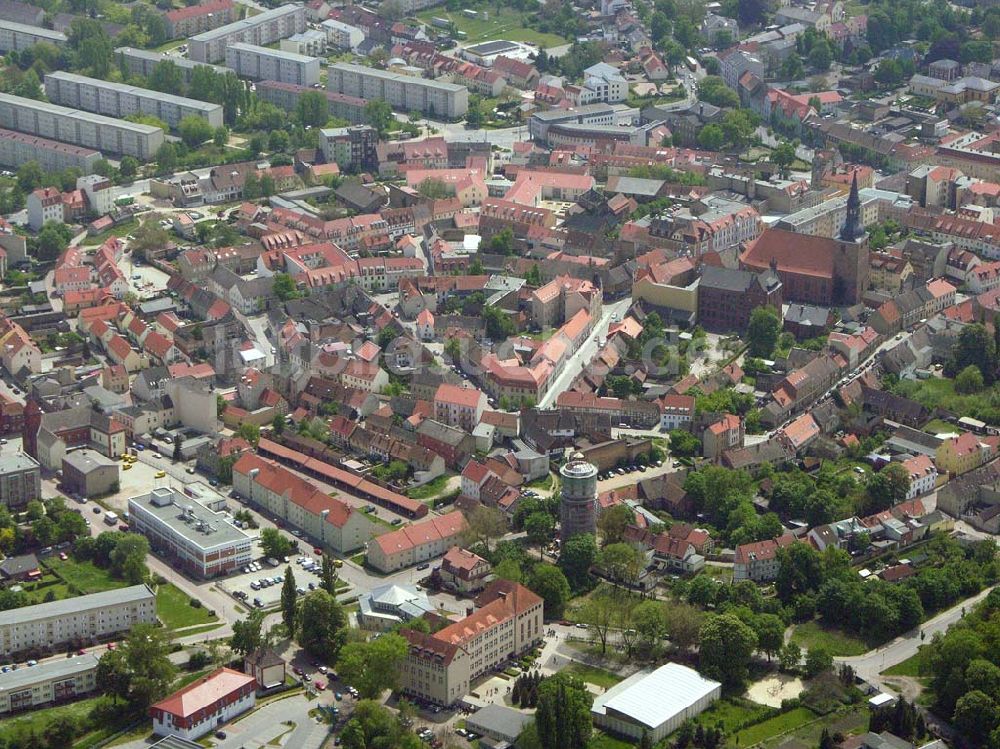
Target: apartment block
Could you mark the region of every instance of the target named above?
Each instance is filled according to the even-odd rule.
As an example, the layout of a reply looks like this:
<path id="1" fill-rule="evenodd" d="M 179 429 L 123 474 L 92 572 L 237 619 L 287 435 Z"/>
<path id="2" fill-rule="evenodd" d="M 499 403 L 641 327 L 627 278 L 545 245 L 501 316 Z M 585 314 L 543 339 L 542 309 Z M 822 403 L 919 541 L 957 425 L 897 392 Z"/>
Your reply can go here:
<path id="1" fill-rule="evenodd" d="M 44 42 L 60 47 L 65 45 L 67 41 L 66 35 L 60 32 L 40 27 L 32 26 L 4 20 L 0 20 L 0 52 L 22 51 L 40 42 Z"/>
<path id="2" fill-rule="evenodd" d="M 263 80 L 271 80 L 303 86 L 312 86 L 319 82 L 320 63 L 319 58 L 245 43 L 237 43 L 227 46 L 225 53 L 226 66 L 234 70 L 239 77 L 256 81 Z"/>
<path id="3" fill-rule="evenodd" d="M 542 638 L 543 602 L 540 597 L 520 584 L 505 580 L 495 580 L 475 600 L 477 609 L 464 618 L 430 635 L 408 629 L 402 632 L 409 644 L 408 656 L 401 667 L 400 680 L 402 691 L 441 705 L 452 705 L 470 692 L 473 682 L 509 659 L 515 658 L 536 645 Z"/>
<path id="4" fill-rule="evenodd" d="M 30 668 L 23 668 L 0 675 L 0 714 L 14 713 L 44 705 L 65 702 L 90 693 L 96 689 L 98 658 L 91 653 L 72 659 L 54 659 Z"/>
<path id="5" fill-rule="evenodd" d="M 61 71 L 46 74 L 44 83 L 46 94 L 53 103 L 113 117 L 122 118 L 135 114 L 151 115 L 163 121 L 172 128 L 176 128 L 182 119 L 189 116 L 204 118 L 213 128 L 221 127 L 223 123 L 223 109 L 221 105 L 169 94 L 119 83 L 114 83 Z"/>
<path id="6" fill-rule="evenodd" d="M 316 89 L 306 86 L 267 80 L 256 83 L 257 95 L 261 98 L 287 111 L 294 111 L 302 94 Z M 327 90 L 320 90 L 327 100 L 328 112 L 329 116 L 348 121 L 355 124 L 362 124 L 365 120 L 364 112 L 367 100 L 342 94 Z"/>
<path id="7" fill-rule="evenodd" d="M 458 543 L 467 526 L 461 511 L 455 510 L 442 516 L 431 517 L 403 528 L 375 537 L 368 542 L 367 551 L 367 562 L 379 572 L 387 573 L 443 555 L 449 549 Z"/>
<path id="8" fill-rule="evenodd" d="M 298 475 L 276 464 L 251 454 L 244 454 L 233 467 L 233 487 L 237 494 L 250 500 L 282 518 L 286 522 L 300 529 L 337 553 L 346 553 L 362 547 L 375 532 L 375 526 L 368 517 L 341 500 L 327 495 Z"/>
<path id="9" fill-rule="evenodd" d="M 349 63 L 336 63 L 328 67 L 328 88 L 336 92 L 366 99 L 381 99 L 387 101 L 396 110 L 422 112 L 429 116 L 447 119 L 458 119 L 464 116 L 468 109 L 468 89 L 463 86 L 373 69 Z"/>
<path id="10" fill-rule="evenodd" d="M 212 0 L 204 3 L 171 10 L 164 14 L 169 36 L 173 38 L 185 38 L 229 24 L 238 20 L 240 10 L 233 0 Z"/>
<path id="11" fill-rule="evenodd" d="M 41 498 L 40 475 L 40 466 L 31 456 L 21 453 L 13 453 L 6 455 L 0 456 L 0 503 L 6 507 L 15 509 L 24 507 L 28 502 Z"/>
<path id="12" fill-rule="evenodd" d="M 120 47 L 115 49 L 116 61 L 126 66 L 130 74 L 148 77 L 152 74 L 157 64 L 164 61 L 168 61 L 172 63 L 179 69 L 186 84 L 190 83 L 191 75 L 196 68 L 204 66 L 209 68 L 219 74 L 225 74 L 233 71 L 225 67 L 192 60 L 184 57 L 130 47 Z"/>
<path id="13" fill-rule="evenodd" d="M 206 578 L 227 574 L 249 563 L 252 558 L 252 539 L 220 512 L 226 503 L 224 497 L 198 483 L 185 486 L 184 491 L 166 487 L 158 487 L 146 494 L 129 499 L 130 530 L 147 537 L 154 552 L 169 559 L 172 565 Z"/>
<path id="14" fill-rule="evenodd" d="M 29 161 L 37 161 L 45 172 L 57 172 L 73 167 L 80 169 L 84 173 L 90 173 L 95 165 L 102 157 L 100 152 L 94 149 L 62 143 L 57 141 L 0 128 L 0 164 L 10 167 L 16 167 Z"/>
<path id="15" fill-rule="evenodd" d="M 367 125 L 359 125 L 354 127 L 342 128 L 329 128 L 320 130 L 320 147 L 326 162 L 338 164 L 344 170 L 357 170 L 378 169 L 378 156 L 377 151 L 378 135 L 375 129 Z"/>
<path id="16" fill-rule="evenodd" d="M 0 652 L 7 656 L 31 650 L 55 650 L 71 644 L 94 642 L 124 633 L 138 623 L 156 623 L 155 593 L 144 584 L 24 607 L 0 612 Z"/>
<path id="17" fill-rule="evenodd" d="M 109 154 L 134 156 L 142 161 L 150 161 L 164 141 L 164 133 L 161 128 L 112 118 L 48 103 L 0 93 L 0 127 L 95 149 Z"/>
<path id="18" fill-rule="evenodd" d="M 196 61 L 212 63 L 223 60 L 226 55 L 226 49 L 230 44 L 243 43 L 265 46 L 306 30 L 307 26 L 306 8 L 301 4 L 287 4 L 197 35 L 190 38 L 188 54 L 189 58 Z"/>

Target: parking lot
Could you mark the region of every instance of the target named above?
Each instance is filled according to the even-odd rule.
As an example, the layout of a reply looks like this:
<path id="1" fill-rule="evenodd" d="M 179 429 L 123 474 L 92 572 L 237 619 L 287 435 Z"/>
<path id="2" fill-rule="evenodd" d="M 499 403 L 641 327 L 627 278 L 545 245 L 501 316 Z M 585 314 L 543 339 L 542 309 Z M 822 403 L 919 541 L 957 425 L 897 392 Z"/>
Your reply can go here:
<path id="1" fill-rule="evenodd" d="M 250 605 L 256 605 L 256 601 L 260 602 L 259 608 L 268 608 L 279 605 L 286 567 L 291 567 L 297 588 L 302 595 L 318 587 L 320 582 L 320 561 L 313 553 L 302 553 L 288 557 L 288 564 L 281 560 L 277 566 L 271 566 L 264 560 L 262 550 L 255 540 L 253 554 L 255 560 L 247 572 L 241 571 L 222 580 L 217 584 L 228 594 L 246 601 Z M 310 561 L 316 565 L 309 569 Z"/>
<path id="2" fill-rule="evenodd" d="M 133 263 L 131 253 L 125 253 L 118 266 L 125 275 L 131 291 L 137 294 L 141 300 L 158 296 L 166 289 L 166 285 L 169 278 L 166 273 L 146 263 Z"/>

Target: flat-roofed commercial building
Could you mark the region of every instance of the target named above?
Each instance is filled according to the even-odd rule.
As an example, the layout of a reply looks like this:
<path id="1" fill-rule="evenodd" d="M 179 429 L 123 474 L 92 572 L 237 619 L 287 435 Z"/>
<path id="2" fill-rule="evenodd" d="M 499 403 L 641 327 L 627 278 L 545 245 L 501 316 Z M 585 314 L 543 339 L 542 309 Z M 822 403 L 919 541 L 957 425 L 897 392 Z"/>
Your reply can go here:
<path id="1" fill-rule="evenodd" d="M 468 109 L 468 89 L 464 86 L 378 70 L 349 63 L 336 63 L 328 67 L 328 88 L 333 91 L 365 99 L 381 99 L 386 101 L 395 109 L 406 111 L 415 111 L 446 119 L 458 119 L 464 116 Z"/>
<path id="2" fill-rule="evenodd" d="M 0 612 L 0 653 L 7 656 L 35 649 L 44 651 L 106 639 L 127 631 L 137 623 L 156 623 L 155 595 L 147 585 L 137 585 L 73 598 L 64 599 Z"/>
<path id="3" fill-rule="evenodd" d="M 261 98 L 285 110 L 290 112 L 295 110 L 299 99 L 304 93 L 317 90 L 307 86 L 268 80 L 264 80 L 256 83 L 257 95 Z M 348 121 L 355 124 L 365 123 L 365 108 L 367 104 L 367 100 L 334 92 L 329 90 L 320 90 L 327 100 L 328 112 L 329 116 Z"/>
<path id="4" fill-rule="evenodd" d="M 51 703 L 63 703 L 94 691 L 97 685 L 97 674 L 98 658 L 91 653 L 70 659 L 60 658 L 41 663 L 31 668 L 20 668 L 0 675 L 0 714 L 13 713 Z"/>
<path id="5" fill-rule="evenodd" d="M 64 46 L 67 41 L 66 35 L 60 32 L 40 27 L 32 26 L 4 20 L 0 20 L 0 52 L 22 51 L 40 42 L 52 44 L 58 47 Z"/>
<path id="6" fill-rule="evenodd" d="M 115 49 L 116 61 L 123 62 L 131 74 L 149 77 L 160 62 L 168 61 L 174 64 L 180 71 L 186 84 L 190 83 L 192 72 L 199 67 L 207 67 L 219 74 L 233 72 L 222 66 L 214 65 L 160 52 L 139 49 L 132 47 L 120 47 Z"/>
<path id="7" fill-rule="evenodd" d="M 120 83 L 114 83 L 62 71 L 56 71 L 45 75 L 45 93 L 53 103 L 118 118 L 122 118 L 135 114 L 151 115 L 163 121 L 172 128 L 176 128 L 182 119 L 189 116 L 204 118 L 213 128 L 221 127 L 223 123 L 223 109 L 221 105 L 173 95 Z"/>
<path id="8" fill-rule="evenodd" d="M 654 744 L 674 731 L 685 721 L 698 715 L 718 699 L 721 693 L 721 683 L 702 677 L 696 670 L 674 663 L 668 663 L 651 672 L 640 672 L 609 689 L 595 699 L 591 712 L 594 724 L 604 729 L 637 741 L 646 733 Z"/>
<path id="9" fill-rule="evenodd" d="M 22 508 L 30 501 L 41 498 L 40 475 L 40 464 L 30 456 L 24 453 L 12 453 L 0 456 L 0 504 L 10 508 Z"/>
<path id="10" fill-rule="evenodd" d="M 265 11 L 260 14 L 190 37 L 188 55 L 194 61 L 213 63 L 224 60 L 227 46 L 237 43 L 244 43 L 265 46 L 306 30 L 307 22 L 305 6 L 299 4 L 289 4 Z"/>
<path id="11" fill-rule="evenodd" d="M 203 504 L 203 499 L 218 508 L 218 499 L 225 500 L 220 495 L 198 484 L 186 486 L 184 491 L 166 487 L 159 487 L 146 494 L 129 499 L 129 516 L 130 530 L 146 536 L 153 551 L 165 556 L 185 570 L 206 578 L 229 573 L 251 561 L 251 538 L 229 520 L 227 516 Z"/>
<path id="12" fill-rule="evenodd" d="M 164 131 L 158 127 L 116 119 L 101 115 L 7 94 L 0 94 L 0 127 L 99 150 L 107 154 L 130 155 L 144 161 L 150 161 L 164 141 Z"/>
<path id="13" fill-rule="evenodd" d="M 58 141 L 5 129 L 0 129 L 0 165 L 16 167 L 29 161 L 37 161 L 45 172 L 57 172 L 73 167 L 78 168 L 85 174 L 92 173 L 93 167 L 102 157 L 98 150 L 64 143 Z"/>
<path id="14" fill-rule="evenodd" d="M 227 46 L 225 54 L 226 65 L 242 78 L 247 78 L 254 81 L 269 80 L 305 86 L 312 86 L 319 82 L 320 63 L 319 58 L 245 43 L 237 43 Z"/>

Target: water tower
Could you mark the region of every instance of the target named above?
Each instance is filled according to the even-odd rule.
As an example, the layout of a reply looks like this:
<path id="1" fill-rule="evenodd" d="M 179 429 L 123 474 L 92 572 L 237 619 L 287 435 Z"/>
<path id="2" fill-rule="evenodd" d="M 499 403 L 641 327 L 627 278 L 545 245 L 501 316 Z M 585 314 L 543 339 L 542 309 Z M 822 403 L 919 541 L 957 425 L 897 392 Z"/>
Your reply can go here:
<path id="1" fill-rule="evenodd" d="M 582 454 L 574 453 L 569 460 L 560 470 L 562 482 L 562 490 L 560 506 L 561 539 L 564 544 L 572 536 L 584 533 L 596 534 L 597 508 L 597 468 L 592 464 L 584 460 Z"/>

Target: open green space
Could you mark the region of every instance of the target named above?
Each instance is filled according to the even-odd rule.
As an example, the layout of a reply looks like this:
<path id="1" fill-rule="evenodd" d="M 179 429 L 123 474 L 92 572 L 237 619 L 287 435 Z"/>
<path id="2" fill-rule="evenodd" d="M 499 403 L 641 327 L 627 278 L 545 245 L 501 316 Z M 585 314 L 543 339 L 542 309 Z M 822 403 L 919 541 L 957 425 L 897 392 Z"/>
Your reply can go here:
<path id="1" fill-rule="evenodd" d="M 986 388 L 979 392 L 965 395 L 956 392 L 953 379 L 932 377 L 925 380 L 903 381 L 893 387 L 893 392 L 915 400 L 929 409 L 942 408 L 953 413 L 980 419 L 989 423 L 1000 421 L 1000 411 L 995 404 L 1000 393 L 1000 387 Z M 948 431 L 954 431 L 954 427 L 950 426 Z"/>
<path id="2" fill-rule="evenodd" d="M 446 473 L 418 487 L 408 490 L 406 493 L 408 497 L 419 500 L 426 500 L 435 498 L 441 495 L 446 491 L 449 480 L 453 474 Z"/>
<path id="3" fill-rule="evenodd" d="M 744 747 L 751 746 L 802 727 L 806 724 L 816 720 L 817 715 L 805 707 L 798 707 L 738 731 L 729 738 L 727 745 L 733 747 Z"/>
<path id="4" fill-rule="evenodd" d="M 0 741 L 5 745 L 18 735 L 19 731 L 33 729 L 39 732 L 54 719 L 58 717 L 67 716 L 79 724 L 84 723 L 89 713 L 103 698 L 99 697 L 94 697 L 55 707 L 32 711 L 16 717 L 0 720 Z"/>
<path id="5" fill-rule="evenodd" d="M 587 744 L 587 749 L 632 749 L 636 746 L 634 742 L 618 738 L 596 730 Z"/>
<path id="6" fill-rule="evenodd" d="M 923 427 L 923 431 L 932 434 L 947 433 L 957 431 L 956 426 L 940 419 L 932 419 Z"/>
<path id="7" fill-rule="evenodd" d="M 890 667 L 882 672 L 883 675 L 892 676 L 920 677 L 926 673 L 922 670 L 923 664 L 923 654 L 920 652 L 905 660 Z"/>
<path id="8" fill-rule="evenodd" d="M 584 681 L 606 689 L 617 685 L 623 678 L 609 671 L 577 662 L 573 662 L 563 671 L 579 678 Z"/>
<path id="9" fill-rule="evenodd" d="M 867 731 L 868 719 L 868 711 L 866 706 L 855 706 L 830 715 L 822 719 L 804 723 L 798 727 L 785 729 L 787 732 L 775 734 L 760 740 L 760 745 L 766 749 L 775 749 L 779 747 L 813 747 L 818 745 L 824 727 L 832 734 L 855 735 Z M 741 734 L 740 746 L 749 746 L 751 742 L 745 740 Z"/>
<path id="10" fill-rule="evenodd" d="M 89 561 L 79 561 L 72 558 L 62 560 L 53 556 L 46 559 L 43 563 L 55 576 L 61 580 L 71 595 L 83 595 L 125 587 L 127 583 L 111 576 L 110 572 L 95 565 Z"/>
<path id="11" fill-rule="evenodd" d="M 156 593 L 157 614 L 166 628 L 173 629 L 206 624 L 217 620 L 216 616 L 202 606 L 196 607 L 191 605 L 191 600 L 189 596 L 170 583 L 158 586 Z"/>
<path id="12" fill-rule="evenodd" d="M 566 39 L 553 34 L 543 33 L 531 28 L 533 20 L 532 13 L 513 8 L 483 3 L 474 3 L 464 7 L 479 11 L 480 15 L 475 18 L 467 18 L 461 10 L 449 11 L 441 7 L 434 7 L 417 14 L 417 19 L 430 25 L 432 18 L 443 18 L 453 22 L 457 30 L 468 35 L 464 41 L 469 43 L 493 40 L 505 40 L 523 42 L 544 47 L 558 46 L 567 43 Z M 484 11 L 488 17 L 483 19 Z"/>
<path id="13" fill-rule="evenodd" d="M 82 241 L 82 245 L 87 247 L 100 245 L 112 236 L 120 237 L 124 237 L 140 226 L 138 219 L 132 219 L 116 225 L 105 231 L 93 236 L 88 236 Z"/>
<path id="14" fill-rule="evenodd" d="M 855 656 L 866 652 L 871 648 L 864 641 L 840 630 L 824 627 L 816 622 L 808 622 L 796 626 L 791 639 L 804 650 L 820 647 L 826 649 L 828 653 L 834 656 Z"/>
<path id="15" fill-rule="evenodd" d="M 723 699 L 717 701 L 694 719 L 696 723 L 708 727 L 719 727 L 728 735 L 735 733 L 740 727 L 765 720 L 774 712 L 772 708 L 744 699 Z"/>

